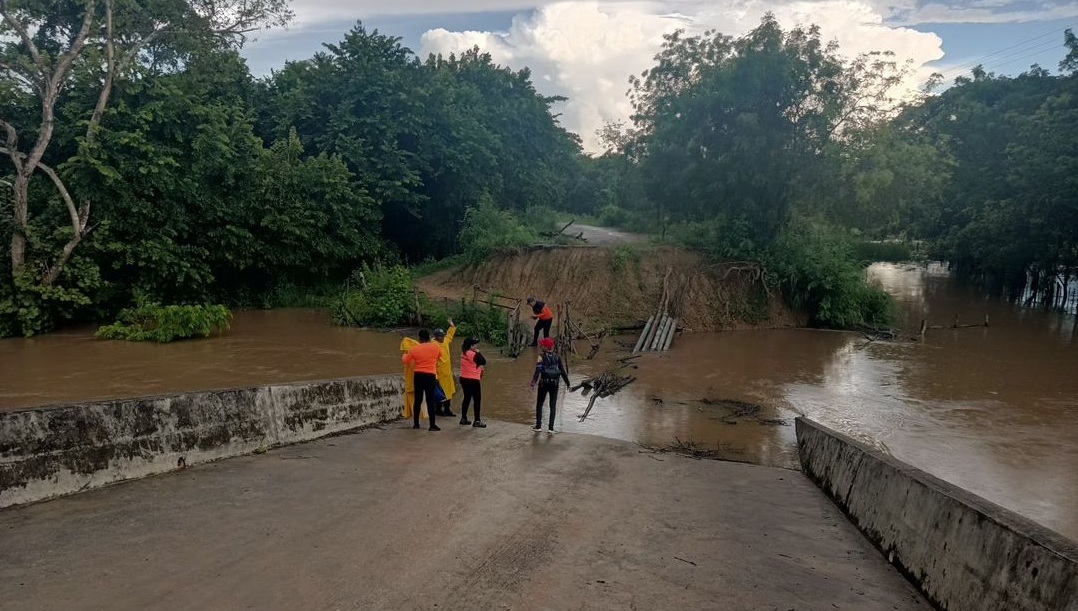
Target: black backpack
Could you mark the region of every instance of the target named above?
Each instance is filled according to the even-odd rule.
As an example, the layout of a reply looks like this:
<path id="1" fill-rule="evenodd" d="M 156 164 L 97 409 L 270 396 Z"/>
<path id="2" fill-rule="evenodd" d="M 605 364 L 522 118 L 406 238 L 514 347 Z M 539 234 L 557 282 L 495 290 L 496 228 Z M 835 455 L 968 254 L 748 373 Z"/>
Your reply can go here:
<path id="1" fill-rule="evenodd" d="M 544 353 L 541 358 L 541 376 L 544 382 L 552 382 L 556 383 L 562 375 L 562 365 L 560 357 L 556 354 L 552 353 Z"/>

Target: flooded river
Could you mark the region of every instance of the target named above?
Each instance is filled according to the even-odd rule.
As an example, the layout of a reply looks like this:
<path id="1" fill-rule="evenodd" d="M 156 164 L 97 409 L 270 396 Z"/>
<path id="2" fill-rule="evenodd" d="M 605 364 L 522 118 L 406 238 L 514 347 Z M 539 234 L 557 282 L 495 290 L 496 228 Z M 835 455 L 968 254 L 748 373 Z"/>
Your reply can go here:
<path id="1" fill-rule="evenodd" d="M 928 330 L 924 341 L 870 341 L 858 334 L 805 330 L 742 331 L 678 337 L 670 354 L 645 354 L 628 373 L 640 379 L 615 397 L 598 401 L 586 422 L 577 421 L 588 401 L 576 394 L 566 397 L 558 418 L 564 430 L 609 436 L 657 446 L 690 441 L 728 458 L 794 469 L 797 463 L 792 418 L 801 413 L 846 432 L 911 463 L 1078 540 L 1078 330 L 1074 316 L 1020 308 L 957 286 L 941 268 L 878 264 L 870 271 L 898 300 L 905 337 L 915 335 L 922 319 L 934 325 L 981 322 L 987 313 L 991 327 Z M 40 338 L 0 340 L 0 410 L 76 401 L 399 371 L 399 335 L 333 327 L 324 312 L 300 310 L 238 312 L 231 330 L 220 338 L 165 345 L 97 341 L 89 329 L 51 334 Z M 534 409 L 527 385 L 534 358 L 504 359 L 487 347 L 491 362 L 484 390 L 485 414 L 493 419 L 530 423 Z M 628 351 L 610 338 L 597 359 L 573 364 L 572 378 L 598 372 Z M 758 414 L 736 414 L 737 401 L 762 406 Z"/>

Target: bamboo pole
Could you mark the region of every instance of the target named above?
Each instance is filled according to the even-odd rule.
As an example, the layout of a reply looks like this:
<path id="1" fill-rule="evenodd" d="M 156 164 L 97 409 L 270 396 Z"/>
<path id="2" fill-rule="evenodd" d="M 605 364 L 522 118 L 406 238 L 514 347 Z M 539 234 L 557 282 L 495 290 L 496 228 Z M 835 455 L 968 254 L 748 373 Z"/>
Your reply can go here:
<path id="1" fill-rule="evenodd" d="M 668 316 L 667 324 L 664 330 L 663 334 L 660 338 L 657 344 L 657 351 L 664 351 L 665 349 L 666 341 L 674 325 L 674 319 L 672 316 Z"/>
<path id="2" fill-rule="evenodd" d="M 640 344 L 640 352 L 646 352 L 651 350 L 651 340 L 659 330 L 659 325 L 662 321 L 662 314 L 656 313 L 654 322 L 651 325 L 651 329 L 648 330 L 648 334 L 644 338 L 644 344 Z"/>
<path id="3" fill-rule="evenodd" d="M 649 332 L 655 318 L 655 316 L 651 315 L 645 324 L 643 331 L 641 333 L 633 350 L 633 354 L 637 354 L 641 351 L 644 340 Z"/>
<path id="4" fill-rule="evenodd" d="M 678 319 L 673 319 L 664 344 L 663 351 L 668 351 L 670 348 L 676 332 L 677 327 Z"/>
<path id="5" fill-rule="evenodd" d="M 653 338 L 651 343 L 650 350 L 653 351 L 657 351 L 662 337 L 668 327 L 670 318 L 668 315 L 664 314 L 663 317 L 662 322 L 659 327 L 658 331 Z"/>
<path id="6" fill-rule="evenodd" d="M 655 333 L 656 333 L 661 322 L 661 316 L 658 312 L 655 316 L 652 324 L 645 335 L 641 347 L 641 352 L 646 352 L 650 350 L 650 343 Z"/>

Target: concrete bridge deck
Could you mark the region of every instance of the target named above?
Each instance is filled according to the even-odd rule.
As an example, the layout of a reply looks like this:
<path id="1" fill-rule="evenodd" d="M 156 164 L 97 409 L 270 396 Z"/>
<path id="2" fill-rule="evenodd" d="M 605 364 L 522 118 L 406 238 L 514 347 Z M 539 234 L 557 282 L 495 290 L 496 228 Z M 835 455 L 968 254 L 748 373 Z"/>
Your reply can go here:
<path id="1" fill-rule="evenodd" d="M 644 453 L 635 445 L 591 436 L 534 434 L 525 426 L 494 422 L 484 431 L 443 421 L 443 432 L 414 431 L 402 424 L 277 449 L 25 507 L 0 510 L 0 609 L 89 609 L 223 609 L 659 609 L 903 611 L 930 607 L 805 476 L 792 471 Z"/>

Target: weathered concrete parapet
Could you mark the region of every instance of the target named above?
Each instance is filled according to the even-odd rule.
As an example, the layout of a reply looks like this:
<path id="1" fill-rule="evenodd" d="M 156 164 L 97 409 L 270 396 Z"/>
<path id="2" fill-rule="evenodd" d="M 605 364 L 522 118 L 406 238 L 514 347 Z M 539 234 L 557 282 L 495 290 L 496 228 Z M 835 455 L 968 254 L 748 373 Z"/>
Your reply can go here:
<path id="1" fill-rule="evenodd" d="M 796 429 L 800 459 L 805 473 L 836 502 L 855 524 L 936 606 L 946 611 L 1078 611 L 1078 544 L 1025 518 L 871 448 L 851 438 L 805 418 L 797 418 Z"/>
<path id="2" fill-rule="evenodd" d="M 276 445 L 303 441 L 400 417 L 404 381 L 399 375 L 364 377 L 238 389 L 203 391 L 173 395 L 54 406 L 0 414 L 0 507 L 55 497 L 114 482 L 151 475 L 207 461 L 245 454 Z"/>

